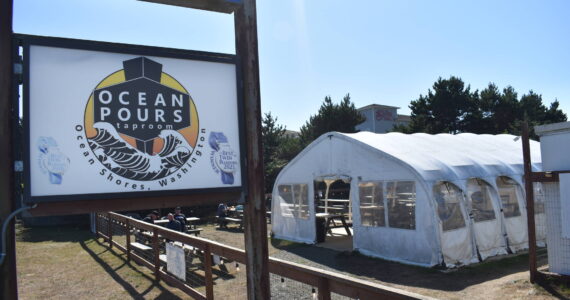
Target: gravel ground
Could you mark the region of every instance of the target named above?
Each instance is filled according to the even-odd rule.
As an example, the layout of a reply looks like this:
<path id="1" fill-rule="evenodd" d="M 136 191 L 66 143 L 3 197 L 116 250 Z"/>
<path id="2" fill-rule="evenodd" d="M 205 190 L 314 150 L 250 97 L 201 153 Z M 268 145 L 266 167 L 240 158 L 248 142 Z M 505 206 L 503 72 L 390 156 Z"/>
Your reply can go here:
<path id="1" fill-rule="evenodd" d="M 555 297 L 540 287 L 531 284 L 528 280 L 528 256 L 524 254 L 517 255 L 445 272 L 433 269 L 417 267 L 365 256 L 355 252 L 340 252 L 311 245 L 298 244 L 284 241 L 269 239 L 269 253 L 272 257 L 340 273 L 424 295 L 444 299 L 549 299 L 564 298 L 568 294 L 559 294 Z M 244 249 L 243 232 L 237 229 L 221 230 L 212 225 L 204 226 L 203 237 L 215 240 L 219 242 Z M 285 283 L 289 298 L 281 294 L 280 279 L 272 278 L 273 290 L 277 299 L 310 299 L 310 287 L 293 282 Z M 539 260 L 539 265 L 545 266 L 546 258 L 543 254 Z M 268 225 L 269 233 L 272 225 Z"/>

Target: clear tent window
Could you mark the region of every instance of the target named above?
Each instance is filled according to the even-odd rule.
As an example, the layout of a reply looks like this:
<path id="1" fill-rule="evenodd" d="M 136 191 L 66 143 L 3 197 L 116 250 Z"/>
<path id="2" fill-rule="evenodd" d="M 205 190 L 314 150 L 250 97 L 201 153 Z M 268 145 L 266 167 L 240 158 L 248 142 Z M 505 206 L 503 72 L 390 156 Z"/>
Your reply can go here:
<path id="1" fill-rule="evenodd" d="M 287 184 L 285 185 L 279 185 L 278 188 L 282 213 L 283 216 L 290 217 L 305 219 L 309 218 L 308 184 Z"/>

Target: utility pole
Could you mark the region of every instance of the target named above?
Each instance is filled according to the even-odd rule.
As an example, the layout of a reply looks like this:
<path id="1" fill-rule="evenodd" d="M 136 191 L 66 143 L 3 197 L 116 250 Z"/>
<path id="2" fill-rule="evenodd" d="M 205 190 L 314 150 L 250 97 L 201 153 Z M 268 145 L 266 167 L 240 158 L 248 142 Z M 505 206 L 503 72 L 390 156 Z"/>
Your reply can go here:
<path id="1" fill-rule="evenodd" d="M 2 0 L 0 3 L 0 159 L 3 161 L 0 164 L 0 221 L 3 222 L 14 209 L 13 191 L 14 183 L 13 171 L 12 134 L 13 115 L 12 111 L 13 93 L 13 88 L 12 81 L 14 80 L 12 54 L 13 49 L 12 30 L 13 0 Z M 15 232 L 14 221 L 12 220 L 7 229 L 6 236 L 6 240 L 1 242 L 6 242 L 6 256 L 3 263 L 0 267 L 0 299 L 17 299 L 17 286 L 15 244 Z"/>
<path id="2" fill-rule="evenodd" d="M 248 300 L 261 300 L 270 299 L 270 286 L 269 282 L 266 208 L 264 194 L 263 160 L 261 138 L 261 115 L 258 46 L 256 8 L 255 0 L 243 0 L 242 6 L 234 12 L 236 43 L 236 53 L 240 61 L 242 77 L 242 94 L 246 135 L 247 171 L 246 201 L 244 219 L 245 225 L 244 229 L 247 264 L 247 280 Z"/>

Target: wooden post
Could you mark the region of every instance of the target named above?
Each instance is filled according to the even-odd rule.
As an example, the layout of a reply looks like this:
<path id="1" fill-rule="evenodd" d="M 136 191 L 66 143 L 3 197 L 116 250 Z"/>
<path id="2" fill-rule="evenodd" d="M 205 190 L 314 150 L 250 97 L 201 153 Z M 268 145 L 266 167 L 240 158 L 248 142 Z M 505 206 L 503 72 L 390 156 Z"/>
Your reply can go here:
<path id="1" fill-rule="evenodd" d="M 331 296 L 329 284 L 328 279 L 324 277 L 320 277 L 319 279 L 318 292 L 318 299 L 321 300 L 331 300 Z"/>
<path id="2" fill-rule="evenodd" d="M 131 249 L 130 236 L 131 238 L 130 229 L 130 225 L 129 218 L 127 218 L 125 223 L 126 231 L 126 245 L 127 257 L 127 261 L 130 261 L 131 259 Z"/>
<path id="3" fill-rule="evenodd" d="M 13 119 L 12 106 L 14 94 L 13 83 L 13 65 L 12 54 L 13 56 L 12 29 L 13 1 L 11 0 L 0 1 L 0 157 L 3 161 L 0 164 L 0 221 L 3 222 L 10 213 L 15 210 L 14 197 L 13 154 L 12 125 Z M 17 299 L 17 281 L 14 220 L 12 220 L 7 228 L 6 237 L 6 256 L 3 263 L 0 268 L 0 299 Z"/>
<path id="4" fill-rule="evenodd" d="M 205 278 L 206 294 L 206 298 L 209 300 L 213 300 L 214 298 L 213 284 L 212 265 L 212 259 L 210 247 L 207 243 L 204 249 L 204 264 Z"/>
<path id="5" fill-rule="evenodd" d="M 154 267 L 155 279 L 158 282 L 160 279 L 160 258 L 159 260 L 160 251 L 158 233 L 158 229 L 153 227 L 152 245 L 154 257 L 153 258 Z"/>
<path id="6" fill-rule="evenodd" d="M 112 249 L 112 223 L 111 214 L 109 213 L 107 213 L 107 235 L 109 244 L 109 248 Z"/>
<path id="7" fill-rule="evenodd" d="M 254 299 L 261 300 L 270 299 L 270 293 L 268 259 L 267 226 L 265 218 L 266 210 L 264 195 L 264 184 L 261 136 L 261 115 L 259 69 L 256 10 L 255 0 L 243 0 L 243 4 L 234 14 L 236 42 L 236 51 L 240 61 L 242 83 L 242 94 L 244 114 L 244 120 L 246 135 L 246 165 L 247 175 L 246 198 L 244 218 L 244 233 L 247 264 L 246 270 L 247 278 L 248 299 Z"/>
<path id="8" fill-rule="evenodd" d="M 99 221 L 100 216 L 99 213 L 95 213 L 95 236 L 97 240 L 99 237 L 99 232 L 100 228 Z"/>
<path id="9" fill-rule="evenodd" d="M 523 158 L 524 166 L 524 175 L 526 199 L 528 233 L 529 253 L 529 262 L 530 282 L 534 284 L 536 280 L 537 268 L 536 242 L 535 225 L 534 200 L 533 184 L 531 175 L 532 169 L 530 152 L 529 133 L 528 122 L 526 120 L 523 124 L 522 137 Z"/>

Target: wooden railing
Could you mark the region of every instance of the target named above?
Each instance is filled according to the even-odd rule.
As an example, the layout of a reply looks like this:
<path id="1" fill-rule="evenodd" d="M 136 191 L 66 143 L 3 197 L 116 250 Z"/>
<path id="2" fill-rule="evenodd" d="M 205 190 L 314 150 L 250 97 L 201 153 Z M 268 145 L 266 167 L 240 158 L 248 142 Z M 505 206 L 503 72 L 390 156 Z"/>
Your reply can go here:
<path id="1" fill-rule="evenodd" d="M 244 250 L 221 244 L 217 242 L 171 230 L 111 212 L 109 213 L 96 213 L 96 235 L 109 243 L 109 247 L 114 247 L 125 253 L 128 260 L 132 260 L 154 271 L 156 280 L 161 280 L 180 289 L 195 299 L 214 299 L 214 286 L 212 274 L 212 253 L 227 260 L 246 265 L 246 256 Z M 340 274 L 269 257 L 269 272 L 276 275 L 316 287 L 318 299 L 331 299 L 331 292 L 355 299 L 428 299 L 430 298 L 416 294 Z M 203 262 L 205 289 L 205 293 L 200 292 L 179 279 L 161 269 L 161 263 L 159 259 L 160 249 L 160 239 L 165 239 L 192 246 L 203 254 Z M 150 245 L 153 251 L 152 261 L 135 253 L 131 246 L 131 234 L 142 231 L 153 234 Z M 126 245 L 122 245 L 113 239 L 113 228 L 117 226 L 124 226 Z"/>

